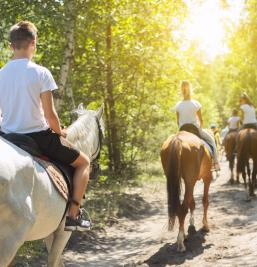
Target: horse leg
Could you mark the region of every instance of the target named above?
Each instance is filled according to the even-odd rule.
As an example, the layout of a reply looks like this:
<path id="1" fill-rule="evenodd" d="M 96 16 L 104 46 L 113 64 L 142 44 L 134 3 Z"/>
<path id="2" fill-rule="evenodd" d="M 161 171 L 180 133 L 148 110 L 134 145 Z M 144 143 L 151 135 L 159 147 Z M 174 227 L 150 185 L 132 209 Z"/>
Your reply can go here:
<path id="1" fill-rule="evenodd" d="M 185 238 L 184 223 L 187 212 L 187 210 L 184 205 L 184 203 L 180 206 L 178 215 L 179 223 L 179 231 L 177 239 L 177 251 L 180 252 L 184 252 L 186 249 L 184 243 Z"/>
<path id="2" fill-rule="evenodd" d="M 233 181 L 234 179 L 234 174 L 235 160 L 235 154 L 233 153 L 232 167 L 231 170 L 232 174 L 230 175 L 233 175 Z M 239 184 L 239 175 L 237 171 L 236 172 L 236 183 Z"/>
<path id="3" fill-rule="evenodd" d="M 229 164 L 230 169 L 231 173 L 230 182 L 232 184 L 234 184 L 234 178 L 233 167 L 233 163 L 232 159 L 230 159 Z"/>
<path id="4" fill-rule="evenodd" d="M 190 226 L 193 226 L 194 228 L 194 222 L 195 224 L 194 220 L 194 216 L 195 204 L 194 198 L 193 197 L 189 205 L 190 209 L 190 221 L 189 219 Z"/>
<path id="5" fill-rule="evenodd" d="M 242 172 L 242 176 L 244 183 L 245 190 L 247 190 L 247 186 L 246 177 L 245 167 Z"/>
<path id="6" fill-rule="evenodd" d="M 249 197 L 250 197 L 254 196 L 254 192 L 253 183 L 252 175 L 250 167 L 250 164 L 248 160 L 247 165 L 247 174 L 249 182 Z"/>
<path id="7" fill-rule="evenodd" d="M 188 203 L 190 210 L 190 221 L 189 219 L 190 228 L 194 227 L 195 222 L 194 219 L 195 202 L 193 195 L 193 192 L 195 184 L 194 182 L 192 188 L 190 188 L 189 192 L 186 197 L 187 197 Z"/>
<path id="8" fill-rule="evenodd" d="M 211 174 L 209 178 L 208 176 L 208 178 L 204 179 L 204 190 L 203 201 L 202 199 L 203 203 L 204 210 L 203 221 L 203 230 L 208 232 L 209 230 L 207 215 L 208 208 L 209 204 L 209 201 L 208 196 L 209 190 L 211 179 Z"/>
<path id="9" fill-rule="evenodd" d="M 239 175 L 240 174 L 236 173 L 236 180 L 237 184 L 241 183 L 239 181 Z"/>
<path id="10" fill-rule="evenodd" d="M 13 266 L 14 258 L 19 248 L 22 246 L 26 239 L 26 236 L 31 227 L 31 223 L 24 220 L 24 221 L 20 223 L 17 229 L 12 228 L 13 233 L 6 238 L 0 240 L 0 259 L 1 257 L 0 263 L 0 267 L 4 267 L 8 266 L 9 267 Z M 19 221 L 21 220 L 16 220 Z"/>
<path id="11" fill-rule="evenodd" d="M 244 167 L 242 171 L 242 176 L 244 183 L 244 185 L 246 193 L 246 201 L 250 201 L 249 193 L 247 188 L 247 184 L 246 177 L 247 179 L 246 171 L 246 167 Z M 250 180 L 248 186 L 250 187 Z"/>
<path id="12" fill-rule="evenodd" d="M 54 237 L 53 233 L 51 234 L 47 237 L 44 239 L 44 240 L 48 253 L 50 253 Z"/>
<path id="13" fill-rule="evenodd" d="M 190 206 L 192 207 L 192 211 L 194 210 L 194 206 L 193 201 L 194 203 L 193 194 L 193 186 L 190 185 L 185 182 L 185 191 L 184 200 L 182 204 L 183 205 L 180 205 L 178 214 L 179 222 L 179 233 L 177 239 L 178 249 L 176 249 L 180 252 L 184 252 L 186 249 L 184 244 L 185 236 L 184 224 L 186 215 L 187 215 L 189 205 Z M 190 220 L 194 218 L 192 218 L 192 212 Z M 193 224 L 193 220 L 191 221 Z"/>
<path id="14" fill-rule="evenodd" d="M 15 260 L 13 259 L 9 265 L 6 267 L 13 267 L 14 265 Z"/>
<path id="15" fill-rule="evenodd" d="M 190 203 L 189 204 L 190 212 L 190 216 L 189 225 L 190 223 L 188 230 L 188 234 L 190 235 L 191 233 L 191 235 L 195 233 L 196 233 L 195 224 L 194 218 L 195 202 L 193 196 L 192 199 Z"/>
<path id="16" fill-rule="evenodd" d="M 254 193 L 256 185 L 256 176 L 257 170 L 256 165 L 257 165 L 255 161 L 253 163 L 252 178 L 252 196 L 255 196 L 255 193 Z"/>
<path id="17" fill-rule="evenodd" d="M 231 179 L 230 180 L 231 184 L 234 184 L 234 155 L 232 155 L 229 162 L 229 165 L 231 173 Z"/>
<path id="18" fill-rule="evenodd" d="M 251 171 L 250 167 L 250 163 L 248 160 L 247 165 L 247 173 L 248 177 L 251 177 Z"/>
<path id="19" fill-rule="evenodd" d="M 47 238 L 46 243 L 49 249 L 48 262 L 48 267 L 64 267 L 64 265 L 61 258 L 63 251 L 71 235 L 71 232 L 64 231 L 64 225 L 65 221 L 64 219 L 56 231 L 51 235 Z"/>

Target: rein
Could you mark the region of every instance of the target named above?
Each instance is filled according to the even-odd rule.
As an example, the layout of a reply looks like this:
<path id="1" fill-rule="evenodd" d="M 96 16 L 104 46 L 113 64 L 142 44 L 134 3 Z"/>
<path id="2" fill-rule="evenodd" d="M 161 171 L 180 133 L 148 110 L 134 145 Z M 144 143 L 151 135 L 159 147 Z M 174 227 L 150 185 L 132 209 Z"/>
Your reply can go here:
<path id="1" fill-rule="evenodd" d="M 91 168 L 90 178 L 93 179 L 97 178 L 98 177 L 98 173 L 101 171 L 99 162 L 98 162 L 100 158 L 102 146 L 103 140 L 103 133 L 101 128 L 100 121 L 98 118 L 99 117 L 95 117 L 98 129 L 98 134 L 99 140 L 98 145 L 96 150 L 91 157 Z"/>
<path id="2" fill-rule="evenodd" d="M 99 159 L 100 157 L 101 150 L 102 148 L 103 138 L 103 134 L 100 123 L 99 119 L 96 117 L 95 117 L 98 128 L 98 132 L 99 140 L 97 148 L 95 152 L 93 153 L 91 161 L 93 162 L 94 161 Z"/>

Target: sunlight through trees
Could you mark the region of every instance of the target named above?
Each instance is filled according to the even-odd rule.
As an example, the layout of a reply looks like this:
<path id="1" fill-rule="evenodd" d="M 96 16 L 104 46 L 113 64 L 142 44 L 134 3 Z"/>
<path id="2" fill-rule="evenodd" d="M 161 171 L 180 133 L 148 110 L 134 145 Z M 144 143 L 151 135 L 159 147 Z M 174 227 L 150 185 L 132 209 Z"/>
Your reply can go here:
<path id="1" fill-rule="evenodd" d="M 100 0 L 41 1 L 37 0 L 26 1 L 0 0 L 0 9 L 1 21 L 0 27 L 1 43 L 0 67 L 11 57 L 8 48 L 7 33 L 10 26 L 20 20 L 31 20 L 39 28 L 39 40 L 36 61 L 46 66 L 52 71 L 62 90 L 60 113 L 64 124 L 70 124 L 70 113 L 74 101 L 76 105 L 82 101 L 88 108 L 94 108 L 105 101 L 106 140 L 102 164 L 116 173 L 135 168 L 139 163 L 147 161 L 159 156 L 160 144 L 169 133 L 177 131 L 173 107 L 180 97 L 178 88 L 181 80 L 190 80 L 194 88 L 194 97 L 203 103 L 204 126 L 208 128 L 211 123 L 216 123 L 222 128 L 232 108 L 239 106 L 238 97 L 242 91 L 247 91 L 257 105 L 256 89 L 257 33 L 256 21 L 257 17 L 257 2 L 253 0 L 209 0 L 205 1 L 189 0 Z M 70 25 L 68 19 L 70 15 L 71 21 Z"/>

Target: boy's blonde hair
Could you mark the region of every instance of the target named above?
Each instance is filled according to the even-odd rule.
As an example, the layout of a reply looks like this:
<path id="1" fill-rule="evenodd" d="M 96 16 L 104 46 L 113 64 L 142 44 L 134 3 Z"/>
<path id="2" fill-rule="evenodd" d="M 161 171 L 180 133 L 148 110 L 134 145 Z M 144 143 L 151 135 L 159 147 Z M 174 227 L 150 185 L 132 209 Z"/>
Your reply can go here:
<path id="1" fill-rule="evenodd" d="M 12 26 L 9 33 L 9 40 L 14 49 L 19 49 L 24 48 L 26 49 L 31 42 L 32 41 L 36 39 L 37 35 L 37 29 L 33 23 L 29 21 L 20 21 L 20 22 Z"/>
<path id="2" fill-rule="evenodd" d="M 191 98 L 191 84 L 187 81 L 182 81 L 181 84 L 181 91 L 183 95 L 184 98 Z"/>
<path id="3" fill-rule="evenodd" d="M 251 100 L 250 99 L 250 98 L 246 92 L 242 93 L 242 95 L 240 97 L 240 99 L 244 100 L 246 103 L 247 104 L 251 106 L 253 106 L 253 104 Z"/>

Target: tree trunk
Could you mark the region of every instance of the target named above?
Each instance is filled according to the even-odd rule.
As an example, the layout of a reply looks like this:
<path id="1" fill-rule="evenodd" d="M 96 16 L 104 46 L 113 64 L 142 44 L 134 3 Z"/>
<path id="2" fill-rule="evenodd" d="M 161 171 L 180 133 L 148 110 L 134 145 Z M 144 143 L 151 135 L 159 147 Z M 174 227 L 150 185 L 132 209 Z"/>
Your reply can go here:
<path id="1" fill-rule="evenodd" d="M 65 11 L 65 31 L 66 29 L 65 36 L 66 42 L 64 50 L 64 57 L 60 72 L 59 88 L 57 93 L 56 106 L 57 110 L 60 111 L 64 102 L 65 97 L 70 108 L 73 109 L 75 108 L 75 104 L 73 95 L 73 91 L 70 83 L 68 83 L 71 71 L 71 67 L 74 56 L 74 52 L 75 40 L 74 36 L 75 34 L 75 28 L 76 16 L 75 1 L 69 0 L 64 1 Z"/>
<path id="2" fill-rule="evenodd" d="M 106 89 L 107 93 L 106 94 L 106 108 L 107 122 L 107 126 L 109 126 L 108 146 L 109 158 L 109 169 L 117 174 L 120 173 L 121 167 L 121 161 L 119 141 L 118 134 L 117 120 L 117 116 L 115 108 L 115 100 L 113 94 L 113 88 L 112 57 L 112 25 L 108 23 L 106 31 Z"/>

